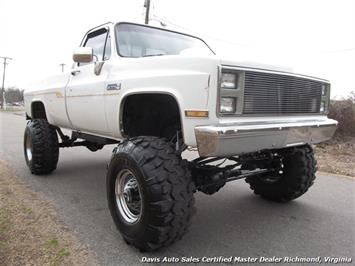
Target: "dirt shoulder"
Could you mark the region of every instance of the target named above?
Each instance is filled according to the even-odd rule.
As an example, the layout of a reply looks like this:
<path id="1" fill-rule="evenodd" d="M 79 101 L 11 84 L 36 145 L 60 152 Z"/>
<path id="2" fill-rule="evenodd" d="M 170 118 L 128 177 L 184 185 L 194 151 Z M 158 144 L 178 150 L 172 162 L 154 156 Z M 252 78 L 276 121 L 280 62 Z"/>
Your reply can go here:
<path id="1" fill-rule="evenodd" d="M 342 139 L 332 139 L 331 141 L 317 145 L 315 149 L 315 152 L 318 163 L 318 167 L 320 171 L 350 176 L 355 178 L 355 137 L 349 137 Z"/>
<path id="2" fill-rule="evenodd" d="M 64 224 L 59 221 L 52 205 L 43 199 L 39 194 L 34 192 L 22 182 L 18 178 L 6 163 L 0 160 L 0 265 L 6 266 L 27 265 L 97 265 L 94 254 L 73 235 Z"/>

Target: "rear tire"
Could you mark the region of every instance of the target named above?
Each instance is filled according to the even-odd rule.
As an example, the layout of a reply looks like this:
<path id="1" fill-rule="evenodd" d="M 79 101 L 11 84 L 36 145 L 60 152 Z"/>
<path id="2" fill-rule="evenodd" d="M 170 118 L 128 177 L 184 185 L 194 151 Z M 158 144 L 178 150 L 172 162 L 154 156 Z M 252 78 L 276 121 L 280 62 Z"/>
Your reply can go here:
<path id="1" fill-rule="evenodd" d="M 164 140 L 156 137 L 136 137 L 119 144 L 114 151 L 109 166 L 107 176 L 107 192 L 109 208 L 113 219 L 118 229 L 127 243 L 136 247 L 141 251 L 151 251 L 171 244 L 180 239 L 186 233 L 192 217 L 195 211 L 193 194 L 194 186 L 190 173 L 187 166 L 171 145 Z"/>
<path id="2" fill-rule="evenodd" d="M 55 128 L 49 124 L 46 120 L 42 119 L 35 119 L 30 121 L 29 121 L 26 127 L 24 137 L 24 153 L 26 162 L 32 174 L 39 175 L 43 175 L 48 174 L 52 172 L 56 169 L 59 155 L 59 147 L 57 134 Z"/>
<path id="3" fill-rule="evenodd" d="M 254 192 L 254 193 L 263 197 L 269 200 L 280 202 L 287 202 L 297 198 L 304 194 L 313 184 L 316 177 L 315 173 L 317 169 L 316 164 L 312 148 L 308 145 L 304 146 L 292 148 L 285 150 L 282 161 L 283 167 L 283 173 L 276 178 L 276 181 L 267 181 L 275 179 L 276 176 L 263 175 L 246 178 L 246 182 L 249 183 L 250 187 Z"/>

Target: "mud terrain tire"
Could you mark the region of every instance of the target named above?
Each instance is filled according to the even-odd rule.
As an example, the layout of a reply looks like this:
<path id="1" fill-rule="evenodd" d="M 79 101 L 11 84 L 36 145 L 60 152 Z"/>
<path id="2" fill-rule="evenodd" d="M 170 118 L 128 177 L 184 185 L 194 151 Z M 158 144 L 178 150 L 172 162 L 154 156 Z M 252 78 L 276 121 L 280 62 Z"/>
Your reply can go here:
<path id="1" fill-rule="evenodd" d="M 249 183 L 250 187 L 254 192 L 254 193 L 272 201 L 283 202 L 287 202 L 297 198 L 304 194 L 313 185 L 315 178 L 315 173 L 317 169 L 316 164 L 312 148 L 308 145 L 304 146 L 298 147 L 288 149 L 285 153 L 282 161 L 283 165 L 283 172 L 281 177 L 276 182 L 265 182 L 265 177 L 255 176 L 246 178 L 246 182 Z"/>
<path id="2" fill-rule="evenodd" d="M 59 155 L 59 150 L 58 137 L 55 128 L 49 124 L 46 120 L 42 119 L 35 119 L 30 121 L 29 121 L 25 129 L 24 140 L 24 153 L 26 162 L 32 174 L 39 175 L 43 175 L 48 174 L 52 172 L 56 169 Z"/>
<path id="3" fill-rule="evenodd" d="M 187 165 L 175 151 L 173 147 L 162 138 L 143 136 L 129 139 L 120 144 L 115 148 L 108 168 L 107 179 L 107 192 L 109 208 L 113 219 L 118 229 L 127 243 L 136 247 L 141 251 L 149 251 L 170 245 L 181 238 L 186 233 L 195 210 L 193 193 L 194 185 Z M 121 173 L 130 180 L 126 184 L 120 185 Z M 135 207 L 130 210 L 130 205 L 134 200 Z M 124 192 L 120 193 L 122 187 L 127 188 Z M 121 204 L 127 200 L 128 203 Z"/>

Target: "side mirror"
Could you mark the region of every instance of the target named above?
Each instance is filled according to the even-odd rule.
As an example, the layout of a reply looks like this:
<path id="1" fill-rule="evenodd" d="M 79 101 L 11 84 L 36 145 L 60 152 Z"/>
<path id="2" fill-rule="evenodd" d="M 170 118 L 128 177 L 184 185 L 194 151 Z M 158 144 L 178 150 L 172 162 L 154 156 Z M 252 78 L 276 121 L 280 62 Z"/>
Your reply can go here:
<path id="1" fill-rule="evenodd" d="M 73 53 L 73 58 L 74 62 L 81 63 L 89 63 L 93 61 L 93 49 L 90 47 L 78 47 L 80 48 L 76 48 Z"/>

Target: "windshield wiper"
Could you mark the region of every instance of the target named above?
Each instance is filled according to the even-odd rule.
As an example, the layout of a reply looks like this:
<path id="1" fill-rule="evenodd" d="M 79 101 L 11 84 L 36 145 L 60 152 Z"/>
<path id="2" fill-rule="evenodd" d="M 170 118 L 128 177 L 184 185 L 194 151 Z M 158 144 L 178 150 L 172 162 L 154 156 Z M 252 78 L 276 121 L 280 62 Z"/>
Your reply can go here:
<path id="1" fill-rule="evenodd" d="M 142 57 L 147 57 L 158 56 L 162 56 L 167 54 L 159 53 L 161 54 L 147 54 Z"/>

